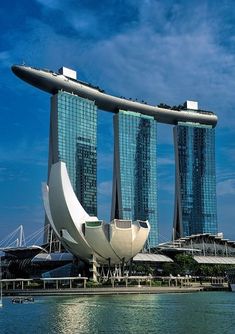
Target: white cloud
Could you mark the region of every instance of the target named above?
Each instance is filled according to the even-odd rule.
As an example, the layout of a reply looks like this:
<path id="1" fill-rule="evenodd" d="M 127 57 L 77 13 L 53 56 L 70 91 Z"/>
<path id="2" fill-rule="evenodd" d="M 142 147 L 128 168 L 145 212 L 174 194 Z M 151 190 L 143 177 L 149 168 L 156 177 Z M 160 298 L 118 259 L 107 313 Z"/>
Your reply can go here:
<path id="1" fill-rule="evenodd" d="M 105 182 L 100 182 L 98 185 L 98 194 L 105 196 L 109 196 L 110 197 L 112 193 L 112 181 L 103 181 Z"/>
<path id="2" fill-rule="evenodd" d="M 103 219 L 104 220 L 107 222 L 111 221 L 110 220 L 110 213 L 111 207 L 110 202 L 103 202 L 99 204 L 98 211 L 98 215 L 99 219 Z"/>
<path id="3" fill-rule="evenodd" d="M 1 67 L 5 67 L 9 66 L 10 62 L 10 53 L 7 51 L 3 51 L 1 52 L 0 53 L 0 61 Z"/>
<path id="4" fill-rule="evenodd" d="M 157 161 L 158 165 L 175 165 L 175 161 L 173 159 L 169 158 L 165 157 L 167 158 L 158 158 Z"/>
<path id="5" fill-rule="evenodd" d="M 5 146 L 0 147 L 0 160 L 5 163 L 6 162 L 15 162 L 23 164 L 47 165 L 47 158 L 44 158 L 47 156 L 48 146 L 48 140 L 42 139 L 44 140 L 32 142 L 23 138 L 22 137 L 20 141 L 15 143 L 14 147 L 10 148 Z"/>
<path id="6" fill-rule="evenodd" d="M 173 180 L 168 180 L 172 182 L 159 182 L 158 187 L 159 194 L 159 198 L 163 198 L 163 191 L 164 191 L 170 194 L 170 195 L 174 195 L 175 188 L 174 186 L 174 182 L 171 181 Z M 161 196 L 160 194 L 161 192 Z"/>
<path id="7" fill-rule="evenodd" d="M 45 6 L 47 8 L 52 9 L 56 9 L 60 8 L 61 1 L 57 0 L 36 0 L 37 2 L 43 6 Z"/>
<path id="8" fill-rule="evenodd" d="M 222 181 L 218 183 L 217 188 L 217 194 L 220 196 L 231 195 L 235 195 L 235 179 L 227 179 L 229 180 Z"/>
<path id="9" fill-rule="evenodd" d="M 137 4 L 139 12 L 134 26 L 101 39 L 81 37 L 80 33 L 84 30 L 92 34 L 92 29 L 103 31 L 101 22 L 97 23 L 94 13 L 83 6 L 81 11 L 68 8 L 69 12 L 73 12 L 72 25 L 77 34 L 60 35 L 53 26 L 34 19 L 28 19 L 26 25 L 30 28 L 24 39 L 20 38 L 20 32 L 15 31 L 14 37 L 8 36 L 15 41 L 13 49 L 6 52 L 29 63 L 33 61 L 37 65 L 55 68 L 64 65 L 76 67 L 93 80 L 95 84 L 102 84 L 103 88 L 116 94 L 128 97 L 136 97 L 149 101 L 154 104 L 165 102 L 171 104 L 178 104 L 187 99 L 199 100 L 201 107 L 214 110 L 221 116 L 220 121 L 222 125 L 234 126 L 235 118 L 230 116 L 231 110 L 235 108 L 233 92 L 235 91 L 235 55 L 220 44 L 217 39 L 218 28 L 213 20 L 208 20 L 209 10 L 206 6 L 198 4 L 193 6 L 189 20 L 186 15 L 189 8 L 183 8 L 179 5 L 168 6 L 158 1 L 145 1 Z M 65 2 L 37 0 L 42 4 L 53 9 L 58 7 L 64 9 L 61 20 L 65 20 L 67 16 Z M 185 13 L 184 19 L 180 25 L 176 23 L 184 9 Z"/>
<path id="10" fill-rule="evenodd" d="M 112 171 L 113 165 L 113 154 L 110 153 L 100 152 L 98 154 L 98 165 L 100 170 L 107 170 Z"/>

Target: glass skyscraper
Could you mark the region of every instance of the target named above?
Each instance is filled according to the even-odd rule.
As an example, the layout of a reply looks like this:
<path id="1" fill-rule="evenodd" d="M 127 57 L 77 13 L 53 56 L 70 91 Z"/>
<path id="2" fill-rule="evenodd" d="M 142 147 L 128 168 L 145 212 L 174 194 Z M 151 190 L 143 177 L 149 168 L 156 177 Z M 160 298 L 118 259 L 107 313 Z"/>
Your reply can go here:
<path id="1" fill-rule="evenodd" d="M 215 129 L 210 126 L 191 123 L 179 123 L 174 128 L 175 161 L 176 165 L 175 194 L 174 236 L 176 238 L 202 233 L 209 233 L 214 234 L 218 233 L 217 220 L 216 191 L 215 153 Z"/>
<path id="2" fill-rule="evenodd" d="M 112 210 L 111 218 L 127 219 L 134 220 L 148 220 L 151 226 L 149 241 L 149 247 L 154 247 L 158 242 L 157 205 L 157 164 L 156 160 L 157 140 L 157 124 L 153 117 L 148 116 L 133 112 L 120 110 L 114 117 L 114 172 L 113 187 Z"/>
<path id="3" fill-rule="evenodd" d="M 81 204 L 90 216 L 97 216 L 97 108 L 94 102 L 63 91 L 60 91 L 51 97 L 51 111 L 50 134 L 49 164 L 49 175 L 51 165 L 58 161 L 62 161 L 66 163 L 67 168 L 71 183 L 76 194 Z"/>

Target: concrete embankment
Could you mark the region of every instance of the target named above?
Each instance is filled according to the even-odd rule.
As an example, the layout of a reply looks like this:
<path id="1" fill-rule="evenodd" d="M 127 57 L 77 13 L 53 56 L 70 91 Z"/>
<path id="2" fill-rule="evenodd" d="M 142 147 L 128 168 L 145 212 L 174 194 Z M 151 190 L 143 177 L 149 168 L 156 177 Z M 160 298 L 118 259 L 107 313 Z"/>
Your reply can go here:
<path id="1" fill-rule="evenodd" d="M 142 286 L 140 287 L 136 286 L 134 287 L 115 287 L 95 288 L 59 289 L 36 289 L 12 290 L 4 291 L 3 294 L 5 296 L 59 296 L 90 295 L 110 295 L 131 294 L 150 294 L 173 293 L 190 293 L 194 292 L 203 291 L 203 286 L 191 287 L 150 287 Z"/>

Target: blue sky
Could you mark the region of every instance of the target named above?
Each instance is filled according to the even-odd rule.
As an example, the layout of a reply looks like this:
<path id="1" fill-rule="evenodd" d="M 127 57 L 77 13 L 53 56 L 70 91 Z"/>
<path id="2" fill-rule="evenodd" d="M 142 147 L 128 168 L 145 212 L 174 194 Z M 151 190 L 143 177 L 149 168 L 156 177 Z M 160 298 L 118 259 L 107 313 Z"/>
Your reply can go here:
<path id="1" fill-rule="evenodd" d="M 1 98 L 0 147 L 0 240 L 19 225 L 24 224 L 25 233 L 29 234 L 42 227 L 44 217 L 41 196 L 41 182 L 47 179 L 47 165 L 50 99 L 49 94 L 39 91 L 16 78 L 9 69 L 12 64 L 24 62 L 28 65 L 56 70 L 63 65 L 77 70 L 79 79 L 98 85 L 110 93 L 116 95 L 143 99 L 154 105 L 163 102 L 172 105 L 177 105 L 187 100 L 197 100 L 202 109 L 215 111 L 219 118 L 216 134 L 217 187 L 219 229 L 228 238 L 235 239 L 235 56 L 235 13 L 233 1 L 199 0 L 182 1 L 134 0 L 73 1 L 69 0 L 23 0 L 2 2 L 0 10 L 0 80 Z M 174 160 L 172 126 L 158 124 L 158 176 L 160 241 L 165 241 L 171 237 L 174 204 Z M 112 114 L 99 112 L 99 185 L 98 190 L 100 219 L 109 219 L 112 181 Z"/>

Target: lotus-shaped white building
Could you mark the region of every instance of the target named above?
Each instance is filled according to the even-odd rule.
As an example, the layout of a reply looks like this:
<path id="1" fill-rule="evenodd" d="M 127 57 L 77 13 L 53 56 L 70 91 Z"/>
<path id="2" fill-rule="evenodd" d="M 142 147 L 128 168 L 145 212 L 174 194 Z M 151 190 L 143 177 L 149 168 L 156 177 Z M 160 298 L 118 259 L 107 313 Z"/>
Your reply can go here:
<path id="1" fill-rule="evenodd" d="M 129 260 L 142 250 L 149 234 L 150 228 L 148 221 L 135 221 L 114 219 L 110 224 L 105 223 L 96 217 L 89 216 L 83 208 L 77 198 L 75 194 L 68 175 L 65 162 L 58 162 L 52 165 L 49 180 L 49 185 L 43 184 L 43 193 L 44 205 L 47 217 L 55 233 L 66 249 L 84 261 L 90 261 L 95 258 L 96 261 L 102 264 L 117 264 L 125 262 Z"/>

